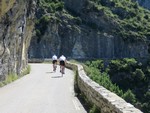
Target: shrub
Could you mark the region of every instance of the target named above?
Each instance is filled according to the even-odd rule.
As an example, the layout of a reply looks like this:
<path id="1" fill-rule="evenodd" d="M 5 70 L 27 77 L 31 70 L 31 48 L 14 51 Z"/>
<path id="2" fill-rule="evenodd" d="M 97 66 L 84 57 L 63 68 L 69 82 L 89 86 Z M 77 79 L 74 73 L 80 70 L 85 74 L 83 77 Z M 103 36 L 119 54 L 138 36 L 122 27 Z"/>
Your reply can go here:
<path id="1" fill-rule="evenodd" d="M 95 67 L 100 67 L 97 65 L 94 67 L 91 66 L 93 66 L 92 62 L 87 61 L 85 64 L 88 64 L 83 66 L 86 73 L 92 80 L 103 86 L 109 90 L 113 92 L 117 92 L 115 93 L 122 97 L 123 95 L 123 91 L 121 90 L 120 89 L 117 85 L 112 83 L 107 73 L 103 72 L 102 74 L 99 69 Z M 102 61 L 95 62 L 97 61 L 93 61 L 94 64 L 96 64 L 99 62 L 101 64 L 100 62 Z"/>
<path id="2" fill-rule="evenodd" d="M 108 67 L 102 72 L 100 67 L 102 67 L 100 61 L 88 61 L 85 63 L 87 68 L 88 72 L 87 75 L 89 75 L 90 78 L 99 84 L 103 86 L 109 90 L 115 93 L 126 100 L 128 102 L 129 102 L 145 112 L 145 113 L 149 113 L 148 111 L 150 107 L 149 99 L 150 95 L 149 91 L 150 87 L 149 83 L 150 79 L 150 71 L 149 62 L 148 60 L 147 65 L 143 65 L 142 63 L 136 61 L 136 59 L 132 58 L 123 58 L 125 59 L 121 59 L 111 60 Z"/>
<path id="3" fill-rule="evenodd" d="M 145 79 L 145 75 L 143 71 L 141 70 L 143 69 L 136 69 L 133 75 L 135 81 L 138 82 L 139 82 Z"/>
<path id="4" fill-rule="evenodd" d="M 90 113 L 100 113 L 100 111 L 94 104 L 90 111 Z"/>
<path id="5" fill-rule="evenodd" d="M 123 95 L 123 97 L 127 102 L 131 103 L 135 103 L 136 101 L 135 95 L 134 95 L 130 89 Z"/>

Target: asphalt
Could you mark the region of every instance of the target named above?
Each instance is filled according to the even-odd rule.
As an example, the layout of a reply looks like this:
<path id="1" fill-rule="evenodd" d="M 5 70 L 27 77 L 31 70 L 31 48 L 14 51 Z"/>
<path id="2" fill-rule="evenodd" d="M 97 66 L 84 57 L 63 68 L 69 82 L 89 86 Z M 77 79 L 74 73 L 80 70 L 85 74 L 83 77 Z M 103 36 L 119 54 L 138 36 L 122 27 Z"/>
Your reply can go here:
<path id="1" fill-rule="evenodd" d="M 75 96 L 73 85 L 74 83 L 74 75 L 73 71 L 66 69 L 65 70 L 65 74 L 62 76 L 59 69 L 60 69 L 58 65 L 57 68 L 56 72 L 52 72 L 52 65 L 50 64 L 30 64 L 31 66 L 31 73 L 7 85 L 1 88 L 0 89 L 0 113 L 87 113 L 80 102 Z"/>

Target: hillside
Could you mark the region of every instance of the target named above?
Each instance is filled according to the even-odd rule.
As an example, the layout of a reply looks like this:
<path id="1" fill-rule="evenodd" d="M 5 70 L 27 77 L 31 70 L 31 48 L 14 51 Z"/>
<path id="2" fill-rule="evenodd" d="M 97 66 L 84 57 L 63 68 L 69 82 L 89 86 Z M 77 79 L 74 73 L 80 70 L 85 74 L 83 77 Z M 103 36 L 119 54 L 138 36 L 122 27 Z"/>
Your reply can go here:
<path id="1" fill-rule="evenodd" d="M 137 2 L 133 2 L 130 0 L 126 1 L 112 0 L 68 0 L 70 1 L 64 0 L 65 1 L 57 0 L 53 1 L 53 0 L 48 1 L 44 0 L 39 0 L 39 6 L 37 12 L 36 34 L 33 38 L 29 51 L 29 57 L 46 58 L 50 57 L 54 54 L 60 55 L 64 53 L 67 57 L 80 58 L 122 58 L 126 57 L 147 58 L 149 54 L 149 50 L 150 24 L 150 12 L 147 10 L 139 6 Z"/>
<path id="2" fill-rule="evenodd" d="M 141 110 L 145 113 L 149 113 L 150 111 L 150 75 L 149 77 L 150 73 L 149 61 L 144 63 L 140 62 L 133 58 L 125 58 L 121 59 L 117 59 L 108 61 L 109 62 L 107 66 L 104 67 L 104 64 L 105 60 L 98 60 L 88 61 L 84 63 L 84 68 L 87 74 L 91 79 L 95 81 L 99 84 L 103 86 L 109 90 L 115 93 L 124 99 L 128 102 L 132 104 L 136 107 Z"/>
<path id="3" fill-rule="evenodd" d="M 135 0 L 138 1 L 140 5 L 147 9 L 150 9 L 150 4 L 149 0 Z"/>
<path id="4" fill-rule="evenodd" d="M 96 24 L 97 26 L 94 27 L 100 28 L 101 31 L 110 33 L 113 35 L 115 34 L 120 36 L 124 38 L 126 40 L 135 41 L 139 40 L 143 40 L 149 37 L 149 30 L 150 28 L 149 23 L 150 21 L 149 16 L 149 11 L 146 10 L 140 7 L 137 2 L 133 2 L 130 0 L 126 1 L 114 0 L 87 0 L 84 5 L 80 7 L 76 6 L 77 4 L 75 1 L 73 4 L 72 0 L 70 3 L 74 5 L 75 6 L 69 5 L 69 2 L 66 2 L 67 6 L 67 7 L 76 12 L 79 13 L 81 18 L 87 22 L 92 22 Z M 89 17 L 85 20 L 84 17 Z M 100 20 L 99 21 L 99 22 L 96 21 Z"/>

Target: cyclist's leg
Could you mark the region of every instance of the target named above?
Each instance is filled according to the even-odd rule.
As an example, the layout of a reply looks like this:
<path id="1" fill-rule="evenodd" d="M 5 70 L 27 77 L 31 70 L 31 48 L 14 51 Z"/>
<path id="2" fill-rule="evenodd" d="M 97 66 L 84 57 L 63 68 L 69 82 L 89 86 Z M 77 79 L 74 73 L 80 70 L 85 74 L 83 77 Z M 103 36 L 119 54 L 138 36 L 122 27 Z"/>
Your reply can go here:
<path id="1" fill-rule="evenodd" d="M 55 69 L 55 67 L 53 63 L 53 72 Z"/>
<path id="2" fill-rule="evenodd" d="M 54 62 L 54 66 L 53 70 L 56 71 L 56 64 Z"/>
<path id="3" fill-rule="evenodd" d="M 60 73 L 62 69 L 62 68 L 61 64 L 60 67 Z"/>
<path id="4" fill-rule="evenodd" d="M 55 62 L 55 71 L 57 67 L 57 62 Z"/>
<path id="5" fill-rule="evenodd" d="M 54 59 L 53 64 L 53 71 L 56 71 L 57 65 L 57 63 Z"/>
<path id="6" fill-rule="evenodd" d="M 62 73 L 63 75 L 63 65 L 61 71 Z"/>
<path id="7" fill-rule="evenodd" d="M 62 68 L 62 74 L 64 74 L 65 67 L 63 65 Z"/>
<path id="8" fill-rule="evenodd" d="M 52 61 L 53 67 L 53 72 L 54 70 L 54 60 Z"/>

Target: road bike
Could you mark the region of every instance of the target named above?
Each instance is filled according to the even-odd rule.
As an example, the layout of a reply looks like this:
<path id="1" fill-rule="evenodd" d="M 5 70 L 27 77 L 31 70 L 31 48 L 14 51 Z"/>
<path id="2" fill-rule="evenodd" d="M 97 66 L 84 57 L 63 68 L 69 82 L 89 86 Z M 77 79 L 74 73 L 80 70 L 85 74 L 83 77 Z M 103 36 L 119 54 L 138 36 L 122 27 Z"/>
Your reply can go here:
<path id="1" fill-rule="evenodd" d="M 60 66 L 60 71 L 63 77 L 63 74 L 66 74 L 64 73 L 65 67 L 64 66 Z"/>
<path id="2" fill-rule="evenodd" d="M 53 65 L 53 71 L 56 72 L 57 64 L 55 62 Z"/>

